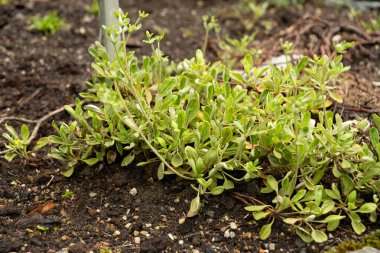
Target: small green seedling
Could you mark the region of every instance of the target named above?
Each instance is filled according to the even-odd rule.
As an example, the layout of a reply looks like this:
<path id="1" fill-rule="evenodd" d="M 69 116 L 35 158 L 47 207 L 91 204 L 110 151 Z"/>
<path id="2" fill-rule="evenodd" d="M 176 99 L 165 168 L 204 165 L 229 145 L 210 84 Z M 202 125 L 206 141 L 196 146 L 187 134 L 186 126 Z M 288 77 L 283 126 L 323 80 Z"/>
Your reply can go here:
<path id="1" fill-rule="evenodd" d="M 98 15 L 99 9 L 98 1 L 97 0 L 93 0 L 91 5 L 87 5 L 86 7 L 86 11 L 91 14 L 96 15 Z"/>
<path id="2" fill-rule="evenodd" d="M 74 195 L 75 194 L 71 191 L 66 190 L 65 193 L 64 192 L 61 196 L 63 200 L 64 199 L 68 198 L 72 199 Z"/>
<path id="3" fill-rule="evenodd" d="M 49 231 L 49 228 L 42 225 L 37 225 L 36 228 L 37 230 L 45 234 Z"/>
<path id="4" fill-rule="evenodd" d="M 24 159 L 28 159 L 30 153 L 37 151 L 49 143 L 47 138 L 41 138 L 30 152 L 29 150 L 27 148 L 30 143 L 30 132 L 28 127 L 24 124 L 22 125 L 21 130 L 21 138 L 15 129 L 11 126 L 6 124 L 5 127 L 7 132 L 2 134 L 2 137 L 8 141 L 5 145 L 6 148 L 4 158 L 9 162 L 13 160 L 17 156 L 18 156 Z"/>
<path id="5" fill-rule="evenodd" d="M 45 35 L 50 35 L 55 33 L 59 30 L 63 28 L 67 27 L 67 25 L 64 20 L 64 19 L 58 17 L 57 12 L 55 11 L 51 11 L 53 12 L 50 12 L 46 15 L 42 17 L 39 15 L 34 16 L 30 17 L 32 23 L 29 27 L 29 29 L 34 30 L 40 31 L 41 32 Z"/>
<path id="6" fill-rule="evenodd" d="M 377 18 L 373 18 L 368 21 L 370 22 L 362 22 L 363 27 L 365 28 L 368 33 L 379 32 L 380 30 L 380 16 Z"/>
<path id="7" fill-rule="evenodd" d="M 12 1 L 10 0 L 0 0 L 0 5 L 6 5 L 10 3 Z"/>

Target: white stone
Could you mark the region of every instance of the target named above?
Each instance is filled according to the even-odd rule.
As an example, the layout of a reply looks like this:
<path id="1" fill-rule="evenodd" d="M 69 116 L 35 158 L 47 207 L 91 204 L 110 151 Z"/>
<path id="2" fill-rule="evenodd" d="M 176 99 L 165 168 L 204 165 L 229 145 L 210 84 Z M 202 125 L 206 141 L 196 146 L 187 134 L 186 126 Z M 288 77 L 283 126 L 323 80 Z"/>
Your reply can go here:
<path id="1" fill-rule="evenodd" d="M 129 192 L 130 195 L 135 196 L 137 195 L 137 189 L 136 188 L 132 188 Z"/>
<path id="2" fill-rule="evenodd" d="M 230 227 L 232 230 L 236 230 L 237 228 L 237 224 L 235 222 L 231 222 L 230 225 Z"/>

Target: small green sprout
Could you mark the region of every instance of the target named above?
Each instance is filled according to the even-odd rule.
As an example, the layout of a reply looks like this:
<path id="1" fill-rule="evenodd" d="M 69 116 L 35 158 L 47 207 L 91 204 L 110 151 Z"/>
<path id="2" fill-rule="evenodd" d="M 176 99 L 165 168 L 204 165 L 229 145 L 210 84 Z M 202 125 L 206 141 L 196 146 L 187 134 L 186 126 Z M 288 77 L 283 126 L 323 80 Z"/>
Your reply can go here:
<path id="1" fill-rule="evenodd" d="M 36 228 L 37 230 L 45 234 L 48 230 L 49 232 L 49 228 L 42 225 L 37 225 Z"/>
<path id="2" fill-rule="evenodd" d="M 91 14 L 96 15 L 98 15 L 99 9 L 98 2 L 97 0 L 93 0 L 91 5 L 87 5 L 86 7 L 86 11 Z"/>
<path id="3" fill-rule="evenodd" d="M 74 195 L 75 194 L 71 191 L 66 190 L 65 193 L 64 193 L 61 195 L 62 199 L 71 198 L 72 199 Z"/>
<path id="4" fill-rule="evenodd" d="M 0 5 L 6 5 L 10 3 L 12 1 L 10 0 L 0 0 Z"/>
<path id="5" fill-rule="evenodd" d="M 56 11 L 51 11 L 53 12 L 50 12 L 46 15 L 42 17 L 39 15 L 34 16 L 30 17 L 32 23 L 29 27 L 29 29 L 34 30 L 36 30 L 41 32 L 45 35 L 50 35 L 55 33 L 59 30 L 68 26 L 65 23 L 64 19 L 59 18 Z"/>

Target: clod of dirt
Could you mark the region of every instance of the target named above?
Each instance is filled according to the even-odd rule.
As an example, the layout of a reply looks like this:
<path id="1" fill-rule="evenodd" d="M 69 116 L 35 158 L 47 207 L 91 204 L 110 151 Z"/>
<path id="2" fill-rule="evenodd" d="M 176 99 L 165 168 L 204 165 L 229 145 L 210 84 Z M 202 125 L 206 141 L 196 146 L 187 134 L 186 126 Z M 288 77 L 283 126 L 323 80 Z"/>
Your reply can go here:
<path id="1" fill-rule="evenodd" d="M 143 253 L 152 253 L 161 252 L 161 251 L 166 249 L 170 244 L 170 242 L 169 240 L 162 236 L 160 237 L 148 240 L 146 240 L 141 243 L 140 252 Z"/>

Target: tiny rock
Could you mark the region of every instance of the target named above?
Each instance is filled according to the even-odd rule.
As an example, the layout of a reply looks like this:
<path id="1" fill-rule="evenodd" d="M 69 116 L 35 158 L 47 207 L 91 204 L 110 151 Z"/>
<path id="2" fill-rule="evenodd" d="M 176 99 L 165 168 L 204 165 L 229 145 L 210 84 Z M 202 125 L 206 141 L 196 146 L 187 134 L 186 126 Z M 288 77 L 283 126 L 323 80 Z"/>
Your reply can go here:
<path id="1" fill-rule="evenodd" d="M 122 220 L 125 220 L 123 221 L 127 220 L 127 216 L 125 214 L 122 218 Z"/>
<path id="2" fill-rule="evenodd" d="M 179 219 L 178 223 L 180 224 L 184 224 L 186 220 L 186 218 L 182 218 L 180 219 Z"/>
<path id="3" fill-rule="evenodd" d="M 224 235 L 225 238 L 229 238 L 230 236 L 230 232 L 227 228 L 227 230 L 225 230 Z"/>
<path id="4" fill-rule="evenodd" d="M 184 241 L 182 240 L 180 240 L 178 241 L 179 245 L 183 245 L 184 243 Z"/>
<path id="5" fill-rule="evenodd" d="M 126 228 L 128 229 L 132 227 L 132 223 L 128 223 L 125 225 L 125 229 Z"/>
<path id="6" fill-rule="evenodd" d="M 93 192 L 90 192 L 89 195 L 92 199 L 94 197 L 97 196 L 97 193 Z"/>
<path id="7" fill-rule="evenodd" d="M 141 240 L 140 237 L 136 237 L 135 236 L 134 241 L 136 244 L 140 244 Z"/>
<path id="8" fill-rule="evenodd" d="M 147 223 L 146 225 L 145 223 L 145 227 L 149 228 L 153 226 L 152 225 L 151 223 Z"/>
<path id="9" fill-rule="evenodd" d="M 137 189 L 136 188 L 132 188 L 129 192 L 130 195 L 135 196 L 137 195 Z"/>
<path id="10" fill-rule="evenodd" d="M 236 232 L 230 231 L 230 233 L 229 237 L 231 238 L 235 238 L 236 234 L 234 233 Z"/>
<path id="11" fill-rule="evenodd" d="M 269 246 L 269 250 L 273 250 L 271 251 L 275 250 L 275 244 L 273 243 L 269 243 L 268 248 Z"/>
<path id="12" fill-rule="evenodd" d="M 133 234 L 135 237 L 138 236 L 140 232 L 135 230 L 133 233 Z"/>
<path id="13" fill-rule="evenodd" d="M 170 233 L 169 232 L 168 236 L 170 239 L 174 241 L 175 240 L 175 236 L 174 236 Z"/>
<path id="14" fill-rule="evenodd" d="M 236 230 L 237 228 L 237 224 L 235 222 L 231 222 L 230 225 L 230 227 L 232 230 Z"/>
<path id="15" fill-rule="evenodd" d="M 64 235 L 60 238 L 64 241 L 66 241 L 68 238 L 68 236 L 66 235 Z"/>
<path id="16" fill-rule="evenodd" d="M 115 232 L 114 230 L 113 236 L 118 236 L 122 233 L 118 230 L 116 230 Z"/>
<path id="17" fill-rule="evenodd" d="M 139 232 L 141 233 L 139 234 L 146 236 L 150 234 L 147 232 L 148 231 L 143 230 Z"/>

